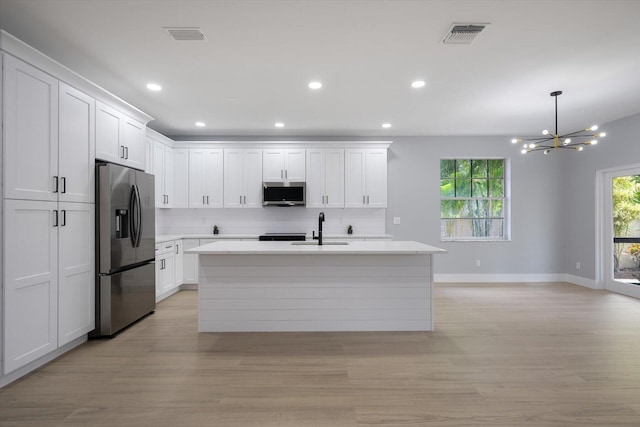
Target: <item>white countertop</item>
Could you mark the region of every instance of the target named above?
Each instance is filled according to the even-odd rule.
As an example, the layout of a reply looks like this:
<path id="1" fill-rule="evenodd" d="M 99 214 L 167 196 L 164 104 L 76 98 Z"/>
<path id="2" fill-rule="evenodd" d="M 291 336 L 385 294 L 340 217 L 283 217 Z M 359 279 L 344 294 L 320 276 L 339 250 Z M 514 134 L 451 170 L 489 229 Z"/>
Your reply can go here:
<path id="1" fill-rule="evenodd" d="M 228 239 L 239 239 L 258 240 L 259 235 L 235 234 L 220 234 L 216 235 L 210 234 L 174 234 L 170 235 L 156 235 L 156 243 L 160 243 L 173 240 L 186 239 L 217 239 L 221 240 Z M 353 239 L 386 239 L 393 238 L 393 235 L 385 234 L 354 234 L 350 235 L 346 234 L 338 235 L 329 235 L 325 234 L 325 239 L 334 239 L 338 240 Z M 311 235 L 307 235 L 307 240 L 311 240 Z"/>
<path id="2" fill-rule="evenodd" d="M 446 250 L 413 241 L 359 241 L 351 242 L 347 245 L 294 245 L 290 242 L 232 241 L 218 241 L 185 251 L 185 253 L 195 253 L 204 255 L 211 254 L 256 255 L 300 255 L 345 254 L 364 255 L 385 254 L 389 255 L 402 254 L 429 254 L 446 253 Z"/>

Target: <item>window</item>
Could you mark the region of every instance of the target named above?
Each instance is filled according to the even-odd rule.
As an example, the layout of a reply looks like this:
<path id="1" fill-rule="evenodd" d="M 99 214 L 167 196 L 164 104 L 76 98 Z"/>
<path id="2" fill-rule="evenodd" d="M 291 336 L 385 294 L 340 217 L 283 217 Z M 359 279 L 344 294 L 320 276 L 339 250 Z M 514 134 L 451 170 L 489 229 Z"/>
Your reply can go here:
<path id="1" fill-rule="evenodd" d="M 506 212 L 508 212 L 505 172 L 506 159 L 441 159 L 440 165 L 441 223 L 441 240 L 508 240 L 508 228 Z"/>

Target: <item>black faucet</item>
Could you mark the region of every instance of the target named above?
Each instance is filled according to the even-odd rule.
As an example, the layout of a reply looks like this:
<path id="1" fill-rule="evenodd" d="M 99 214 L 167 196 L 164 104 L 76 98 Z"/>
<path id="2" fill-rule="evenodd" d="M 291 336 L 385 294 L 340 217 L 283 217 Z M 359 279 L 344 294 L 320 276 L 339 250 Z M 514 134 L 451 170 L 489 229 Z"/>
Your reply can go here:
<path id="1" fill-rule="evenodd" d="M 318 245 L 323 245 L 322 241 L 323 231 L 323 226 L 322 224 L 325 220 L 324 214 L 322 211 L 319 215 L 318 222 L 318 234 L 317 238 L 315 235 L 315 231 L 312 231 L 312 239 L 314 240 L 318 240 Z"/>

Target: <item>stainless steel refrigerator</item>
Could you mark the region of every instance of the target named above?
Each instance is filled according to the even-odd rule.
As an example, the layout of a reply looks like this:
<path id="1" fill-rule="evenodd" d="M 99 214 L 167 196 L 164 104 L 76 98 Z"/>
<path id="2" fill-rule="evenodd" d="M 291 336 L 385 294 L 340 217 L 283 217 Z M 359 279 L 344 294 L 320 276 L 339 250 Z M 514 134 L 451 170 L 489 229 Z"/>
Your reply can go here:
<path id="1" fill-rule="evenodd" d="M 89 335 L 93 337 L 109 337 L 155 310 L 155 223 L 154 176 L 131 168 L 108 163 L 96 163 L 97 200 L 96 213 L 97 270 L 96 287 L 96 329 Z"/>

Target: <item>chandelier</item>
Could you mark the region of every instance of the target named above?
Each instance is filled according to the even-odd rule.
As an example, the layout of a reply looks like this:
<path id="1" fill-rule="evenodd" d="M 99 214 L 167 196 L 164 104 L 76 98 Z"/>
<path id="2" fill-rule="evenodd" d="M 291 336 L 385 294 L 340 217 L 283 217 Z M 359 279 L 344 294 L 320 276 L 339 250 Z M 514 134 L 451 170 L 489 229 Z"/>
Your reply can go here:
<path id="1" fill-rule="evenodd" d="M 543 137 L 523 139 L 521 138 L 515 138 L 510 141 L 514 144 L 523 142 L 521 153 L 524 154 L 537 151 L 544 151 L 545 155 L 549 154 L 552 150 L 567 149 L 579 151 L 583 151 L 585 146 L 595 145 L 599 142 L 597 138 L 606 136 L 606 132 L 590 133 L 597 130 L 599 126 L 595 125 L 588 128 L 564 134 L 559 134 L 558 129 L 558 120 L 557 97 L 562 94 L 562 91 L 554 91 L 549 94 L 555 98 L 555 134 L 550 134 L 549 130 L 542 130 Z"/>

